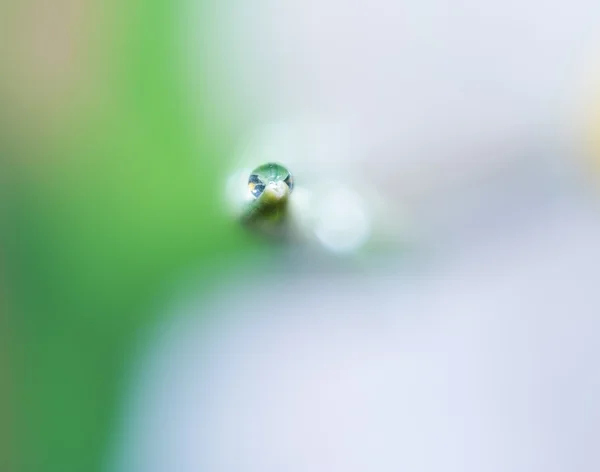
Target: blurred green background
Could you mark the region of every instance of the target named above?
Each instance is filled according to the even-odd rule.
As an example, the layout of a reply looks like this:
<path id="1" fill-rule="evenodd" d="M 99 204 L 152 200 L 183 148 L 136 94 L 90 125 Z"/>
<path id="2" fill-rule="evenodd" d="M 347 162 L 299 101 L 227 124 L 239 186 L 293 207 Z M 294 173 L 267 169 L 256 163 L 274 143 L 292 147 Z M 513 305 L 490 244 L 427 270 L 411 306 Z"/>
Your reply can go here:
<path id="1" fill-rule="evenodd" d="M 191 274 L 205 281 L 205 289 L 252 251 L 248 243 L 221 212 L 218 202 L 222 186 L 223 141 L 210 124 L 210 116 L 198 116 L 185 93 L 186 65 L 181 56 L 181 2 L 170 0 L 6 1 L 0 8 L 1 65 L 0 94 L 0 286 L 0 471 L 105 471 L 111 443 L 118 428 L 120 400 L 127 387 L 133 357 L 140 334 L 156 321 L 157 308 L 181 281 Z M 198 84 L 196 100 L 202 102 L 203 84 Z"/>
<path id="2" fill-rule="evenodd" d="M 135 358 L 146 333 L 158 324 L 160 309 L 191 276 L 206 293 L 256 258 L 269 254 L 257 241 L 247 239 L 219 206 L 230 143 L 226 131 L 215 127 L 208 99 L 216 79 L 193 83 L 186 43 L 185 0 L 6 0 L 0 3 L 0 472 L 91 472 L 108 470 L 112 446 L 117 442 L 123 399 L 131 385 Z M 209 20 L 196 26 L 199 37 L 209 38 L 214 25 Z M 208 54 L 219 54 L 219 45 L 210 43 Z M 193 74 L 196 81 L 211 74 Z"/>

